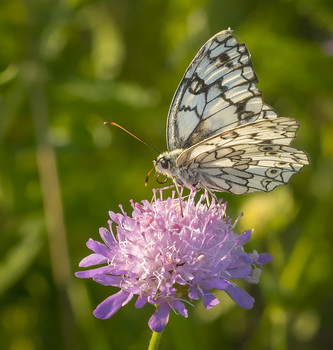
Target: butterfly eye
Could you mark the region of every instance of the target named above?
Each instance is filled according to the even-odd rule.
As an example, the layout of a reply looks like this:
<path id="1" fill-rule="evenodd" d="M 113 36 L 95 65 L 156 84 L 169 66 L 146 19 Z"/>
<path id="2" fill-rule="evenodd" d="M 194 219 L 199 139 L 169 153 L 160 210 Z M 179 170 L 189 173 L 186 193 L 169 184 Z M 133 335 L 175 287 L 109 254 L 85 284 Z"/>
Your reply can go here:
<path id="1" fill-rule="evenodd" d="M 168 161 L 164 159 L 160 161 L 160 164 L 163 169 L 168 169 L 169 167 L 169 161 Z"/>

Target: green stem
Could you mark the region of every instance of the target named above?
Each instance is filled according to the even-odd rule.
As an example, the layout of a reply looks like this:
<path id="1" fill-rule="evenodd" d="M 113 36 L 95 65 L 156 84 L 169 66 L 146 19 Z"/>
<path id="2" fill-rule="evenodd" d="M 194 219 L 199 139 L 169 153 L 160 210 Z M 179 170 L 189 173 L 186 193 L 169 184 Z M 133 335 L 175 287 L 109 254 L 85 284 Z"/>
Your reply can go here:
<path id="1" fill-rule="evenodd" d="M 159 345 L 163 330 L 162 332 L 155 332 L 153 331 L 149 346 L 148 350 L 157 350 Z"/>

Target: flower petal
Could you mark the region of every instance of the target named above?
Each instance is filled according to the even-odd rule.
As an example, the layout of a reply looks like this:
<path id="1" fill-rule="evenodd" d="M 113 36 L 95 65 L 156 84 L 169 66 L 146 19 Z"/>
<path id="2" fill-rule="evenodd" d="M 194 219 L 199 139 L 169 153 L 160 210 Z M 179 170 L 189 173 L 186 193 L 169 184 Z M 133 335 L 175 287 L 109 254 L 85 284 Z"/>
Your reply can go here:
<path id="1" fill-rule="evenodd" d="M 251 275 L 253 270 L 252 270 L 251 266 L 247 266 L 245 267 L 241 267 L 232 269 L 228 269 L 228 273 L 229 272 L 231 277 L 229 278 L 237 279 L 242 278 L 246 278 L 246 277 Z"/>
<path id="2" fill-rule="evenodd" d="M 99 229 L 99 233 L 101 237 L 105 243 L 109 248 L 114 246 L 118 244 L 113 234 L 103 227 Z"/>
<path id="3" fill-rule="evenodd" d="M 196 289 L 192 287 L 191 289 L 190 287 L 190 290 L 188 294 L 189 298 L 193 299 L 194 300 L 198 300 L 199 298 L 198 291 Z"/>
<path id="4" fill-rule="evenodd" d="M 104 264 L 108 262 L 108 259 L 102 255 L 93 253 L 82 259 L 79 264 L 80 267 L 87 267 L 101 264 L 105 263 Z"/>
<path id="5" fill-rule="evenodd" d="M 258 258 L 257 263 L 262 264 L 262 265 L 267 263 L 271 261 L 272 261 L 273 257 L 268 253 L 261 253 L 259 256 L 259 260 Z"/>
<path id="6" fill-rule="evenodd" d="M 135 304 L 135 307 L 140 308 L 141 308 L 147 303 L 148 299 L 148 297 L 146 296 L 139 296 Z"/>
<path id="7" fill-rule="evenodd" d="M 109 318 L 115 314 L 123 305 L 123 303 L 127 301 L 130 294 L 131 293 L 129 293 L 122 290 L 117 293 L 113 295 L 110 296 L 97 306 L 93 313 L 97 318 L 101 319 L 105 319 Z"/>
<path id="8" fill-rule="evenodd" d="M 116 223 L 119 225 L 121 224 L 124 219 L 124 216 L 122 214 L 118 213 L 114 213 L 113 211 L 109 211 L 109 215 L 112 221 L 112 222 L 109 222 L 110 227 L 114 221 Z"/>
<path id="9" fill-rule="evenodd" d="M 253 306 L 255 300 L 250 295 L 240 288 L 235 285 L 231 284 L 230 284 L 228 288 L 226 290 L 227 294 L 240 306 L 246 309 L 251 309 Z"/>
<path id="10" fill-rule="evenodd" d="M 251 233 L 252 235 L 253 230 L 246 230 L 248 231 L 244 231 L 241 235 L 239 235 L 238 241 L 238 245 L 243 245 L 248 242 L 251 238 Z"/>
<path id="11" fill-rule="evenodd" d="M 81 278 L 92 278 L 96 275 L 106 273 L 110 272 L 109 271 L 109 266 L 104 266 L 98 268 L 84 271 L 80 271 L 75 273 L 75 276 Z"/>
<path id="12" fill-rule="evenodd" d="M 205 292 L 203 296 L 203 303 L 205 308 L 208 309 L 209 309 L 216 305 L 220 303 L 220 300 L 215 297 L 209 292 Z"/>
<path id="13" fill-rule="evenodd" d="M 174 300 L 172 306 L 175 309 L 184 317 L 187 318 L 188 316 L 187 310 L 184 303 L 179 300 Z"/>
<path id="14" fill-rule="evenodd" d="M 88 248 L 97 254 L 99 254 L 108 258 L 112 256 L 109 248 L 103 244 L 90 238 L 87 242 L 86 244 Z"/>
<path id="15" fill-rule="evenodd" d="M 230 283 L 223 279 L 215 279 L 211 280 L 203 281 L 202 285 L 203 285 L 205 290 L 217 289 L 224 290 L 228 287 Z"/>
<path id="16" fill-rule="evenodd" d="M 122 276 L 116 276 L 101 274 L 100 274 L 93 277 L 93 280 L 96 281 L 96 282 L 106 286 L 120 286 L 122 281 L 124 280 Z"/>
<path id="17" fill-rule="evenodd" d="M 168 322 L 169 318 L 170 310 L 171 309 L 168 303 L 164 302 L 162 302 L 159 306 L 158 310 L 152 315 L 148 322 L 150 329 L 156 332 L 161 332 L 164 328 Z"/>

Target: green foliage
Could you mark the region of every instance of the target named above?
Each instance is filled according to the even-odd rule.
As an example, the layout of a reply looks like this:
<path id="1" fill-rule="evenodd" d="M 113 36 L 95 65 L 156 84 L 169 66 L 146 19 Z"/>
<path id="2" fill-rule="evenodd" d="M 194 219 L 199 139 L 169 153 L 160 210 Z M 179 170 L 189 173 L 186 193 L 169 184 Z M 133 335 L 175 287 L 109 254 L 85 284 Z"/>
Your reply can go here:
<path id="1" fill-rule="evenodd" d="M 333 171 L 333 68 L 333 12 L 330 0 L 226 1 L 183 0 L 159 1 L 127 0 L 122 1 L 66 0 L 62 1 L 13 0 L 0 3 L 0 212 L 1 234 L 0 259 L 0 336 L 2 349 L 147 349 L 150 333 L 147 324 L 152 308 L 136 309 L 132 302 L 107 321 L 96 320 L 92 314 L 94 307 L 114 291 L 90 281 L 73 278 L 78 263 L 88 252 L 85 243 L 89 237 L 98 239 L 98 227 L 106 225 L 108 209 L 116 211 L 120 202 L 128 209 L 128 200 L 151 199 L 151 188 L 156 186 L 152 177 L 147 190 L 144 185 L 145 176 L 152 166 L 153 153 L 120 130 L 102 124 L 106 120 L 116 121 L 161 151 L 165 151 L 165 122 L 172 96 L 188 64 L 202 44 L 213 34 L 230 26 L 234 29 L 236 37 L 249 48 L 265 99 L 283 115 L 294 117 L 302 124 L 295 144 L 309 153 L 312 165 L 294 177 L 289 185 L 269 193 L 245 196 L 221 195 L 229 204 L 229 214 L 235 218 L 243 210 L 244 214 L 238 225 L 239 231 L 255 227 L 254 240 L 249 248 L 268 251 L 274 256 L 274 261 L 264 268 L 260 285 L 246 289 L 257 299 L 253 311 L 242 310 L 221 294 L 221 306 L 205 311 L 200 304 L 191 311 L 188 319 L 173 315 L 162 337 L 160 349 L 323 349 L 331 346 L 333 319 L 332 253 Z"/>

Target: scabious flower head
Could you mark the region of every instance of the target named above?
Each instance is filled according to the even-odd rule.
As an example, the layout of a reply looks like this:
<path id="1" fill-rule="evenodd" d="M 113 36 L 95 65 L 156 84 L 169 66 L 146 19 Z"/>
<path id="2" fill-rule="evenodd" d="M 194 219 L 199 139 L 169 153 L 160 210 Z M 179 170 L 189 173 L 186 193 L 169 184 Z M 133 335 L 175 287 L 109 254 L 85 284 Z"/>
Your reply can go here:
<path id="1" fill-rule="evenodd" d="M 149 327 L 156 332 L 162 331 L 168 321 L 171 309 L 187 318 L 186 304 L 191 304 L 191 300 L 202 298 L 205 308 L 209 309 L 220 302 L 211 291 L 217 289 L 223 290 L 240 306 L 247 309 L 252 308 L 254 299 L 231 280 L 242 279 L 251 283 L 257 283 L 261 272 L 260 267 L 271 260 L 271 256 L 265 253 L 259 254 L 255 251 L 247 254 L 242 246 L 250 240 L 252 230 L 246 231 L 241 234 L 235 233 L 230 219 L 226 215 L 226 204 L 214 199 L 208 206 L 204 194 L 195 202 L 196 193 L 192 192 L 188 197 L 181 200 L 183 215 L 180 210 L 179 200 L 173 196 L 164 200 L 155 193 L 152 202 L 131 203 L 133 210 L 130 216 L 120 206 L 122 213 L 110 212 L 109 229 L 101 228 L 100 235 L 104 243 L 89 239 L 86 246 L 94 252 L 82 260 L 79 267 L 99 266 L 89 270 L 77 272 L 76 277 L 91 278 L 102 285 L 119 287 L 120 291 L 104 300 L 93 312 L 96 317 L 102 319 L 109 318 L 136 295 L 138 296 L 135 306 L 139 308 L 148 303 L 156 306 L 156 310 L 149 320 Z"/>

